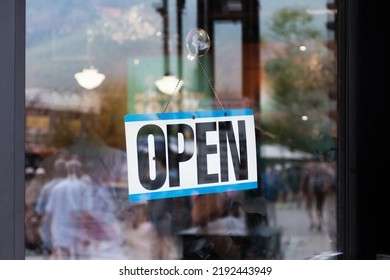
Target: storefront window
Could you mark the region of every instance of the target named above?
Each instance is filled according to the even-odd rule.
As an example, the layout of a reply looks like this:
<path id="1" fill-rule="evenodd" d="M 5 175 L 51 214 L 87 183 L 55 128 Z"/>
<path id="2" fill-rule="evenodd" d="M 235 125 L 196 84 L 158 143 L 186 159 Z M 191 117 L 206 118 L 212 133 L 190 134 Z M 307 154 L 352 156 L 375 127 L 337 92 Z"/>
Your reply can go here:
<path id="1" fill-rule="evenodd" d="M 293 259 L 330 258 L 337 255 L 336 197 L 337 103 L 337 48 L 335 24 L 337 17 L 336 5 L 325 0 L 267 1 L 252 0 L 206 1 L 162 0 L 145 1 L 67 0 L 27 0 L 26 17 L 26 230 L 26 258 L 57 259 Z M 159 165 L 129 166 L 124 119 L 125 115 L 251 109 L 254 114 L 256 144 L 245 149 L 256 154 L 258 183 L 255 189 L 237 190 L 207 194 L 134 201 L 129 200 L 128 171 L 133 168 L 159 171 Z M 202 41 L 195 53 L 192 47 L 194 30 L 202 30 L 195 39 Z M 149 149 L 149 141 L 142 148 Z"/>

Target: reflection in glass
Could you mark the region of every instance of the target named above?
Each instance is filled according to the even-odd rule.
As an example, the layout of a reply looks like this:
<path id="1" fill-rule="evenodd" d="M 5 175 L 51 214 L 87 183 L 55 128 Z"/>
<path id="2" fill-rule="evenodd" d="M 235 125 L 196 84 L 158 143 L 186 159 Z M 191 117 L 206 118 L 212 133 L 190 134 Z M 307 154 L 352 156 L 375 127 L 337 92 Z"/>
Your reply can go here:
<path id="1" fill-rule="evenodd" d="M 331 22 L 337 20 L 337 12 L 324 0 L 313 1 L 299 0 L 292 6 L 284 1 L 186 1 L 166 0 L 149 3 L 142 1 L 60 1 L 36 0 L 27 2 L 26 72 L 26 258 L 57 259 L 316 259 L 337 257 L 337 162 L 336 158 L 337 128 L 337 47 Z M 127 114 L 160 113 L 171 97 L 154 83 L 168 72 L 182 81 L 168 107 L 167 112 L 214 110 L 222 107 L 227 109 L 250 108 L 255 112 L 256 134 L 256 148 L 258 164 L 258 184 L 257 189 L 150 201 L 129 202 L 128 194 L 127 167 L 123 116 Z M 105 75 L 104 82 L 90 90 L 82 89 L 73 76 L 90 64 L 93 52 L 93 66 Z M 146 166 L 142 171 L 153 170 L 157 179 L 166 166 L 179 166 L 175 159 L 151 167 L 149 159 L 139 164 Z M 168 171 L 170 180 L 180 179 L 173 169 Z M 61 234 L 66 235 L 67 244 L 57 242 Z M 189 55 L 199 60 L 192 62 L 185 58 Z M 168 90 L 172 95 L 175 85 Z M 146 144 L 139 149 L 149 149 Z M 68 222 L 60 225 L 59 220 Z"/>
<path id="2" fill-rule="evenodd" d="M 105 78 L 104 74 L 98 72 L 98 70 L 93 68 L 94 67 L 91 67 L 87 69 L 83 69 L 81 72 L 77 72 L 74 76 L 78 83 L 84 88 L 89 90 L 93 89 L 97 87 L 103 82 Z"/>

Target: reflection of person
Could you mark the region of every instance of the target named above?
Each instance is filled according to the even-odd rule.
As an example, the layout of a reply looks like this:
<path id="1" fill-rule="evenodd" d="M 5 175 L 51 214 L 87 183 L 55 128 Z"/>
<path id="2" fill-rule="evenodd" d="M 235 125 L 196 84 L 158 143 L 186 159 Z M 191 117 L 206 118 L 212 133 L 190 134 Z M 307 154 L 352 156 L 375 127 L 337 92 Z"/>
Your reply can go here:
<path id="1" fill-rule="evenodd" d="M 275 204 L 278 198 L 281 181 L 281 174 L 276 169 L 274 165 L 266 166 L 266 169 L 263 175 L 264 195 L 267 200 L 267 207 L 268 223 L 270 226 L 277 227 L 277 219 L 276 215 Z"/>
<path id="2" fill-rule="evenodd" d="M 277 180 L 279 180 L 278 184 L 279 186 L 279 190 L 280 202 L 285 206 L 287 206 L 287 204 L 291 190 L 290 181 L 289 183 L 288 176 L 288 165 L 290 164 L 277 164 L 275 167 L 276 171 L 275 176 L 277 176 Z"/>
<path id="3" fill-rule="evenodd" d="M 292 194 L 291 201 L 293 205 L 294 203 L 296 207 L 299 208 L 301 207 L 301 200 L 299 192 L 300 192 L 301 171 L 300 165 L 298 163 L 294 163 L 288 170 L 288 179 L 291 190 L 291 196 Z"/>
<path id="4" fill-rule="evenodd" d="M 322 231 L 323 223 L 323 208 L 325 199 L 326 191 L 326 174 L 322 167 L 321 167 L 319 163 L 315 162 L 310 164 L 306 174 L 304 174 L 302 182 L 302 192 L 305 198 L 306 202 L 306 209 L 310 224 L 310 230 L 317 228 L 318 231 Z M 316 207 L 316 220 L 313 215 L 312 210 L 314 203 Z"/>
<path id="5" fill-rule="evenodd" d="M 26 186 L 25 197 L 25 244 L 27 248 L 34 250 L 41 249 L 41 238 L 39 232 L 39 216 L 35 212 L 35 206 L 37 202 L 38 197 L 42 188 L 45 183 L 45 178 L 46 172 L 44 168 L 40 167 L 35 170 L 35 174 L 34 178 L 30 180 L 29 184 Z"/>
<path id="6" fill-rule="evenodd" d="M 51 194 L 46 207 L 46 211 L 51 219 L 52 255 L 52 259 L 66 259 L 79 258 L 80 250 L 85 245 L 86 237 L 83 228 L 83 224 L 84 216 L 89 216 L 92 209 L 92 202 L 91 195 L 88 193 L 89 189 L 79 177 L 81 169 L 81 163 L 75 158 L 66 162 L 67 174 L 66 178 L 53 187 Z"/>
<path id="7" fill-rule="evenodd" d="M 27 187 L 33 178 L 34 178 L 35 170 L 34 168 L 30 166 L 31 167 L 26 167 L 25 172 L 25 183 Z"/>
<path id="8" fill-rule="evenodd" d="M 328 175 L 328 182 L 326 198 L 327 221 L 326 225 L 331 243 L 332 249 L 336 251 L 337 229 L 337 206 L 336 208 L 337 200 L 337 192 L 336 187 L 337 189 L 336 168 L 336 162 L 332 162 L 324 166 Z"/>
<path id="9" fill-rule="evenodd" d="M 150 220 L 154 227 L 156 232 L 156 236 L 155 259 L 168 259 L 171 251 L 173 247 L 173 212 L 173 200 L 169 198 L 170 199 L 161 199 L 153 200 L 149 201 Z M 156 180 L 159 180 L 161 178 L 166 178 L 163 176 L 158 175 L 166 172 L 165 167 L 158 159 L 156 162 Z M 161 183 L 153 182 L 160 185 Z"/>
<path id="10" fill-rule="evenodd" d="M 145 260 L 146 259 L 154 259 L 155 255 L 155 243 L 151 241 L 155 241 L 156 235 L 154 225 L 150 222 L 149 218 L 148 209 L 148 204 L 145 200 L 140 202 L 129 202 L 129 205 L 125 214 L 128 216 L 124 218 L 124 223 L 123 230 L 127 233 L 124 236 L 124 244 L 127 255 L 129 259 Z"/>
<path id="11" fill-rule="evenodd" d="M 172 199 L 168 198 L 169 199 L 163 199 L 153 200 L 149 201 L 150 220 L 155 228 L 156 236 L 156 240 L 155 255 L 154 259 L 169 259 L 170 253 L 173 247 L 173 228 L 172 217 L 173 203 Z"/>
<path id="12" fill-rule="evenodd" d="M 170 259 L 175 258 L 177 248 L 174 245 L 173 211 L 174 204 L 172 199 L 157 199 L 147 201 L 145 207 L 147 210 L 148 217 L 144 217 L 142 222 L 136 222 L 132 230 L 141 231 L 145 231 L 146 236 L 150 236 L 155 235 L 153 247 L 154 256 L 149 256 L 154 259 Z M 155 140 L 155 157 L 153 157 L 153 162 L 149 162 L 148 149 L 148 145 L 140 149 L 140 153 L 145 153 L 139 160 L 140 180 L 145 188 L 155 190 L 163 186 L 167 178 L 165 149 L 165 145 L 158 136 Z M 143 143 L 147 145 L 147 142 Z"/>
<path id="13" fill-rule="evenodd" d="M 43 249 L 49 252 L 51 251 L 51 245 L 50 224 L 50 220 L 45 213 L 45 209 L 50 196 L 50 193 L 54 186 L 61 181 L 66 177 L 66 163 L 64 158 L 60 157 L 54 163 L 54 171 L 53 178 L 48 182 L 44 185 L 39 195 L 35 209 L 36 213 L 39 215 L 41 223 L 40 234 L 41 234 Z"/>
<path id="14" fill-rule="evenodd" d="M 85 175 L 80 178 L 86 182 L 88 186 L 91 190 L 93 202 L 93 208 L 91 212 L 91 218 L 86 226 L 87 229 L 88 239 L 90 243 L 91 258 L 105 258 L 105 256 L 109 254 L 111 258 L 124 258 L 121 246 L 123 241 L 119 223 L 115 215 L 115 205 L 110 191 L 107 178 L 101 175 L 100 180 L 96 181 L 92 180 L 89 176 Z"/>

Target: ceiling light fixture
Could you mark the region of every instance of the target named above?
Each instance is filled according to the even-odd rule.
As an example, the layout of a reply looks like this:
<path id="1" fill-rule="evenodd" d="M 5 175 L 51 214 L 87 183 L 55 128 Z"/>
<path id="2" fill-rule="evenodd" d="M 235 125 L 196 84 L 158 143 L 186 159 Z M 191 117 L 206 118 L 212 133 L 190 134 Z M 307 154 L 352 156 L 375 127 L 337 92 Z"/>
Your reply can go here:
<path id="1" fill-rule="evenodd" d="M 91 68 L 86 68 L 82 70 L 82 71 L 75 74 L 74 76 L 80 86 L 88 90 L 90 90 L 96 88 L 101 85 L 105 78 L 105 74 L 99 73 L 97 69 L 96 69 L 92 66 L 89 67 Z"/>
<path id="2" fill-rule="evenodd" d="M 167 73 L 160 79 L 154 82 L 156 86 L 162 93 L 171 95 L 175 92 L 180 90 L 184 83 L 183 80 L 180 80 L 175 76 L 168 73 Z"/>

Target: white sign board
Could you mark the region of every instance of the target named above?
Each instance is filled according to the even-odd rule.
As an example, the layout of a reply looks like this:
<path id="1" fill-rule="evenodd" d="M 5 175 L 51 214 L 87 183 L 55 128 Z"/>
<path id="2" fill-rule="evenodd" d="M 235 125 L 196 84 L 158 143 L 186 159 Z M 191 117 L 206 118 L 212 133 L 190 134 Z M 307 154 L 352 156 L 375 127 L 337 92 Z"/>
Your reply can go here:
<path id="1" fill-rule="evenodd" d="M 129 199 L 135 201 L 223 192 L 257 188 L 257 171 L 255 130 L 253 113 L 252 109 L 239 109 L 235 110 L 226 110 L 149 114 L 127 114 L 124 119 L 125 123 L 128 177 Z"/>

